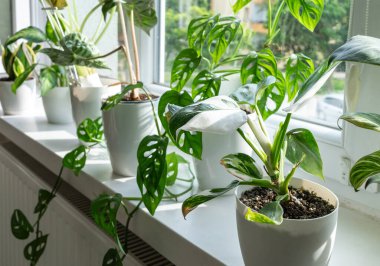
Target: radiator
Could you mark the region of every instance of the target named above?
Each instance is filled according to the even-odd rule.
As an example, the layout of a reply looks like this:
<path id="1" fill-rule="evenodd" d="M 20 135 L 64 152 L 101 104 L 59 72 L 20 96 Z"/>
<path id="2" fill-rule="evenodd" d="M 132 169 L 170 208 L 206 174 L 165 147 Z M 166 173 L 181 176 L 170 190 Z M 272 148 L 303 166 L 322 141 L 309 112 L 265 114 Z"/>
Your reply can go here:
<path id="1" fill-rule="evenodd" d="M 83 212 L 80 207 L 69 204 L 67 199 L 77 201 L 79 205 L 89 205 L 89 201 L 84 200 L 66 188 L 67 198 L 59 194 L 52 202 L 41 223 L 41 230 L 49 235 L 48 241 L 45 251 L 40 260 L 38 265 L 47 266 L 86 266 L 101 265 L 104 254 L 110 247 L 114 247 L 112 240 L 89 219 L 89 211 Z M 32 159 L 11 143 L 0 145 L 0 266 L 19 266 L 28 265 L 23 255 L 24 246 L 33 238 L 26 240 L 19 240 L 14 238 L 10 229 L 10 218 L 15 208 L 23 211 L 32 224 L 37 217 L 32 213 L 37 200 L 37 193 L 40 188 L 50 189 L 44 181 L 31 170 Z M 133 246 L 131 250 L 132 256 L 128 255 L 123 265 L 172 265 L 163 257 L 136 237 L 132 237 L 131 241 Z M 139 251 L 138 257 L 133 256 L 133 250 Z M 17 152 L 17 156 L 9 150 Z M 49 181 L 54 181 L 51 175 Z"/>

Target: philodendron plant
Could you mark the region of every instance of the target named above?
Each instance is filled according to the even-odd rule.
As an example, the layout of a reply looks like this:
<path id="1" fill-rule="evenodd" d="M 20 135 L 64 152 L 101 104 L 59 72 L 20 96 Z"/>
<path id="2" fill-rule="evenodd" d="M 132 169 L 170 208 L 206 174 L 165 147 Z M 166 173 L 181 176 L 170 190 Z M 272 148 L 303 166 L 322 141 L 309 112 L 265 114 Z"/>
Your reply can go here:
<path id="1" fill-rule="evenodd" d="M 339 64 L 346 61 L 353 62 L 380 65 L 380 39 L 364 36 L 355 36 L 332 53 L 326 61 L 305 80 L 301 80 L 298 75 L 294 75 L 294 82 L 300 85 L 300 89 L 297 93 L 294 102 L 284 111 L 288 111 L 285 119 L 279 126 L 272 141 L 269 137 L 263 119 L 259 102 L 268 97 L 268 92 L 278 80 L 272 76 L 267 76 L 257 84 L 246 85 L 231 97 L 238 101 L 227 98 L 214 98 L 182 108 L 175 106 L 169 106 L 167 115 L 171 134 L 177 138 L 180 131 L 184 130 L 210 132 L 224 132 L 238 129 L 239 133 L 250 146 L 264 167 L 264 175 L 253 158 L 245 154 L 231 154 L 221 158 L 221 163 L 227 171 L 239 179 L 231 183 L 228 187 L 213 189 L 191 197 L 184 202 L 182 208 L 184 217 L 199 205 L 217 197 L 240 185 L 249 185 L 270 188 L 278 194 L 276 201 L 267 204 L 258 213 L 250 210 L 246 213 L 246 220 L 262 223 L 281 224 L 283 219 L 283 210 L 280 203 L 293 197 L 289 194 L 289 184 L 298 167 L 315 176 L 323 178 L 322 169 L 322 163 L 317 144 L 310 130 L 300 128 L 287 131 L 292 113 L 309 100 L 324 84 Z M 373 166 L 376 153 L 361 159 L 353 168 L 350 175 L 351 182 L 357 190 L 367 178 L 367 184 L 378 181 L 377 175 L 378 169 Z M 356 114 L 355 116 L 347 115 L 341 118 L 358 125 L 376 130 L 378 121 L 374 122 L 378 117 L 371 115 Z M 250 139 L 248 135 L 239 128 L 246 120 L 255 139 Z M 239 108 L 239 103 L 249 107 L 252 114 L 248 115 Z M 294 165 L 287 174 L 284 169 L 286 159 Z"/>
<path id="2" fill-rule="evenodd" d="M 244 44 L 244 30 L 243 23 L 237 18 L 233 16 L 223 17 L 219 15 L 205 16 L 193 19 L 189 24 L 187 33 L 188 47 L 180 52 L 174 61 L 171 73 L 170 91 L 163 94 L 160 100 L 158 113 L 163 126 L 167 133 L 171 133 L 165 115 L 168 103 L 180 106 L 186 106 L 219 95 L 222 84 L 232 75 L 240 75 L 242 84 L 248 84 L 261 82 L 269 75 L 273 76 L 276 81 L 265 90 L 265 96 L 258 98 L 257 105 L 260 109 L 263 120 L 278 111 L 286 97 L 290 101 L 294 98 L 298 91 L 302 82 L 313 72 L 314 68 L 312 60 L 303 54 L 294 54 L 285 61 L 286 69 L 285 77 L 279 69 L 274 54 L 270 48 L 280 29 L 278 24 L 281 17 L 285 12 L 289 12 L 308 30 L 313 31 L 321 17 L 324 5 L 324 0 L 309 1 L 291 0 L 287 1 L 268 1 L 268 31 L 263 50 L 248 52 Z M 198 159 L 202 159 L 202 136 L 201 132 L 190 133 L 182 130 L 176 138 L 172 134 L 168 134 L 178 148 Z M 237 0 L 232 7 L 235 14 L 244 7 L 252 2 L 249 0 Z M 191 81 L 191 92 L 189 93 L 185 86 Z"/>

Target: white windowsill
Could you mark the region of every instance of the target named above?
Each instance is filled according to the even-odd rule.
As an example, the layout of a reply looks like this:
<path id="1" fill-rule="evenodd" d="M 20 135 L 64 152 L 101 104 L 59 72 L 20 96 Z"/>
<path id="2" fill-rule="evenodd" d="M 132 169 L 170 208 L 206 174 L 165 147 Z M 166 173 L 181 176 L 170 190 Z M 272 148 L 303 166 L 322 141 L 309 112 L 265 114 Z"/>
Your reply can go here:
<path id="1" fill-rule="evenodd" d="M 174 263 L 180 265 L 243 265 L 238 242 L 235 221 L 235 212 L 233 196 L 229 195 L 218 199 L 206 204 L 190 214 L 187 220 L 183 219 L 181 213 L 181 203 L 167 201 L 162 203 L 153 218 L 144 208 L 133 219 L 131 230 Z M 62 156 L 78 145 L 74 125 L 51 125 L 47 123 L 39 102 L 37 115 L 23 116 L 4 116 L 0 118 L 0 133 L 15 143 L 53 172 L 58 172 Z M 378 262 L 378 252 L 380 248 L 380 243 L 379 239 L 380 231 L 379 221 L 343 207 L 340 212 L 339 223 L 335 248 L 330 265 L 334 266 L 347 265 L 362 265 L 375 266 Z M 87 165 L 78 178 L 67 171 L 64 172 L 64 179 L 85 195 L 92 199 L 101 193 L 120 193 L 126 196 L 138 196 L 139 192 L 134 178 L 119 177 L 114 175 L 110 166 L 106 149 L 98 148 L 91 152 Z M 371 201 L 380 200 L 374 194 L 366 193 Z M 126 218 L 120 214 L 119 221 L 124 222 Z M 334 188 L 329 181 L 328 186 L 337 192 Z M 135 202 L 128 202 L 129 206 L 135 205 Z"/>

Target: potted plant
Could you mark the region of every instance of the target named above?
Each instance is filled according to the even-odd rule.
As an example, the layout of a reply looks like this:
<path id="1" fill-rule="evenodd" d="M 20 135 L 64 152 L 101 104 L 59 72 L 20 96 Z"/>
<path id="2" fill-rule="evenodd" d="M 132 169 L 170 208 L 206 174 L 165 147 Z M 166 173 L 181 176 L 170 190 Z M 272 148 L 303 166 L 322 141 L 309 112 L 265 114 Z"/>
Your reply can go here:
<path id="1" fill-rule="evenodd" d="M 60 10 L 66 8 L 68 9 L 77 4 L 71 2 L 72 6 L 69 6 L 65 0 L 61 1 L 56 1 L 40 0 L 41 5 L 47 14 L 48 21 L 46 27 L 46 33 L 50 40 L 55 44 L 56 48 L 53 47 L 42 49 L 41 52 L 49 56 L 55 64 L 66 67 L 67 76 L 69 84 L 73 118 L 77 126 L 86 118 L 95 119 L 100 116 L 101 99 L 114 94 L 120 91 L 120 85 L 110 86 L 118 82 L 116 80 L 107 78 L 100 78 L 96 71 L 96 68 L 107 68 L 103 62 L 99 60 L 101 57 L 96 45 L 102 38 L 107 30 L 113 17 L 113 11 L 106 21 L 101 20 L 94 35 L 90 38 L 86 37 L 83 33 L 91 16 L 98 10 L 104 1 L 101 1 L 88 12 L 82 22 L 77 21 L 77 11 L 74 7 L 74 17 L 68 22 Z M 88 59 L 98 57 L 98 60 L 93 59 L 90 64 Z"/>
<path id="2" fill-rule="evenodd" d="M 47 118 L 48 122 L 54 124 L 67 124 L 73 122 L 73 116 L 72 118 L 71 108 L 70 91 L 68 86 L 68 82 L 65 69 L 63 67 L 56 65 L 52 65 L 41 69 L 39 77 L 40 85 L 40 89 L 44 108 Z"/>
<path id="3" fill-rule="evenodd" d="M 0 99 L 4 113 L 7 115 L 18 115 L 27 113 L 34 108 L 36 83 L 35 79 L 31 77 L 36 65 L 36 52 L 42 47 L 36 46 L 28 42 L 16 43 L 20 38 L 20 35 L 22 35 L 22 31 L 16 33 L 5 41 L 3 46 L 1 46 L 2 50 L 2 62 L 5 70 L 8 76 L 0 79 Z"/>

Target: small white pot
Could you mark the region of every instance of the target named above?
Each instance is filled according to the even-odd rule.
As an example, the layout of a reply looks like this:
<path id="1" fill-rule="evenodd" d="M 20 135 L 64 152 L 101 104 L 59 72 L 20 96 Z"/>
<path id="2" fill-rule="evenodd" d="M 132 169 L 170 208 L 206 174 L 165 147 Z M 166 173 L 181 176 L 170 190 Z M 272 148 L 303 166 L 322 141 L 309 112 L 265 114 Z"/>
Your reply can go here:
<path id="1" fill-rule="evenodd" d="M 71 108 L 70 91 L 69 87 L 57 87 L 45 93 L 47 94 L 42 97 L 44 109 L 47 117 L 48 122 L 52 124 L 67 124 L 73 122 L 73 117 L 71 112 Z"/>
<path id="2" fill-rule="evenodd" d="M 21 115 L 29 113 L 33 110 L 35 104 L 36 92 L 35 94 L 36 87 L 36 83 L 35 79 L 27 79 L 17 90 L 15 95 L 12 91 L 11 88 L 13 81 L 0 81 L 0 99 L 3 110 L 5 115 Z"/>
<path id="3" fill-rule="evenodd" d="M 235 192 L 236 198 L 236 219 L 240 246 L 244 261 L 246 265 L 259 265 L 304 266 L 327 266 L 329 262 L 335 240 L 337 225 L 339 202 L 335 194 L 328 189 L 316 183 L 306 180 L 294 178 L 291 183 L 292 186 L 299 188 L 301 187 L 308 190 L 313 191 L 319 196 L 331 203 L 336 209 L 331 213 L 325 216 L 319 218 L 299 220 L 295 219 L 285 219 L 281 225 L 272 225 L 249 222 L 244 217 L 248 207 L 242 203 L 239 199 L 243 191 L 253 188 L 248 186 L 238 187 Z"/>
<path id="4" fill-rule="evenodd" d="M 101 111 L 102 99 L 106 98 L 115 94 L 120 93 L 121 89 L 120 85 L 112 86 L 108 86 L 108 85 L 117 83 L 117 80 L 107 79 L 102 79 L 102 84 L 105 86 L 99 87 L 83 87 L 71 86 L 70 89 L 71 102 L 72 106 L 72 114 L 75 122 L 77 126 L 84 120 L 88 118 L 95 119 L 101 116 Z"/>
<path id="5" fill-rule="evenodd" d="M 109 156 L 114 173 L 121 176 L 136 176 L 136 172 L 138 164 L 137 155 L 138 146 L 143 138 L 148 135 L 157 134 L 156 128 L 155 126 L 151 104 L 149 101 L 132 101 L 128 102 L 122 102 L 110 110 L 102 112 L 103 116 L 104 135 L 106 139 Z M 154 100 L 157 105 L 158 99 Z"/>
<path id="6" fill-rule="evenodd" d="M 228 134 L 220 134 L 202 133 L 202 161 L 193 157 L 194 166 L 199 186 L 199 190 L 201 191 L 214 188 L 224 187 L 231 183 L 235 178 L 230 174 L 226 170 L 220 163 L 220 160 L 225 156 L 229 154 L 240 153 L 244 153 L 248 155 L 252 155 L 252 150 L 249 146 L 239 134 L 236 130 L 235 132 Z M 241 127 L 244 132 L 249 132 L 249 126 L 246 124 Z"/>

